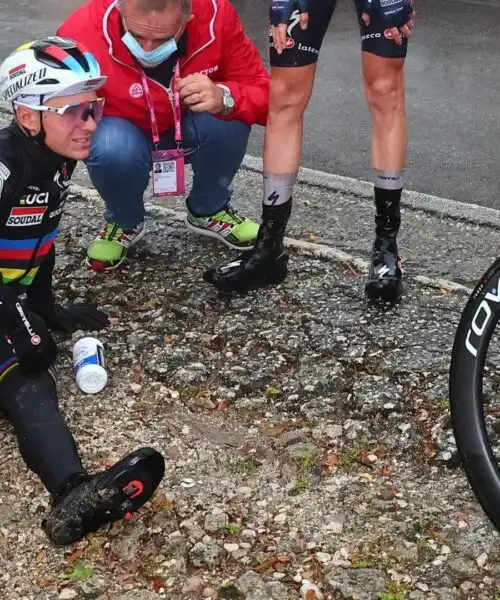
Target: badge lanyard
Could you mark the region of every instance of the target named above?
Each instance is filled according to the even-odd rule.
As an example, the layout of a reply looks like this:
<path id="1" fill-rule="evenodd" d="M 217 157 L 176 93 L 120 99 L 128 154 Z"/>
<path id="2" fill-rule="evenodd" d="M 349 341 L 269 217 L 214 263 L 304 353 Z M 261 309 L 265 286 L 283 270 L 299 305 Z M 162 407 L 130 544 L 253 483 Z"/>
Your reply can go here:
<path id="1" fill-rule="evenodd" d="M 178 148 L 167 150 L 159 150 L 160 139 L 157 121 L 151 94 L 147 78 L 142 68 L 140 72 L 143 88 L 150 118 L 153 144 L 152 158 L 153 172 L 153 196 L 159 197 L 183 195 L 185 191 L 184 156 L 180 146 L 182 141 L 180 96 L 175 82 L 180 76 L 180 71 L 178 61 L 175 66 L 174 75 L 172 81 L 173 109 L 175 128 L 175 141 Z"/>

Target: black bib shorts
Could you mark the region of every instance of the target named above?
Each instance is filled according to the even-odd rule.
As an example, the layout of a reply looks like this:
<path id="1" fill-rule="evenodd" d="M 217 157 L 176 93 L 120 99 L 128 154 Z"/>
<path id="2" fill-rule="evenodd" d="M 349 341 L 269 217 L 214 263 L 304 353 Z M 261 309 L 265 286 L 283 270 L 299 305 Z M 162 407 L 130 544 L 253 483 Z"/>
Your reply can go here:
<path id="1" fill-rule="evenodd" d="M 270 58 L 271 66 L 282 67 L 295 67 L 306 66 L 317 62 L 324 37 L 336 8 L 337 0 L 309 0 L 309 23 L 306 30 L 302 30 L 299 23 L 300 15 L 298 9 L 293 12 L 289 21 L 287 32 L 287 47 L 280 56 L 273 47 L 272 35 L 270 39 Z M 360 29 L 362 50 L 384 58 L 406 58 L 408 40 L 404 40 L 402 45 L 397 45 L 392 39 L 388 39 L 385 34 L 386 29 L 384 25 L 373 18 L 370 26 L 366 26 L 361 18 L 363 4 L 362 0 L 354 0 Z"/>

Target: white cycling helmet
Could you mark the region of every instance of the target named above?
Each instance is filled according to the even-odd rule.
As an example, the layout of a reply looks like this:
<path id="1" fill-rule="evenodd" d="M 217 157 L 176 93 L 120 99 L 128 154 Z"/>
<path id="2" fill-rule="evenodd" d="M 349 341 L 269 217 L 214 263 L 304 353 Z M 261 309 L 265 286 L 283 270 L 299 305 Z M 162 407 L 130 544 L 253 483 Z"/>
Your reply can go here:
<path id="1" fill-rule="evenodd" d="M 19 47 L 4 60 L 0 66 L 0 99 L 9 102 L 21 101 L 25 104 L 39 105 L 56 96 L 66 96 L 99 89 L 105 83 L 107 78 L 101 75 L 100 67 L 95 58 L 82 44 L 70 39 L 54 36 L 26 43 Z"/>

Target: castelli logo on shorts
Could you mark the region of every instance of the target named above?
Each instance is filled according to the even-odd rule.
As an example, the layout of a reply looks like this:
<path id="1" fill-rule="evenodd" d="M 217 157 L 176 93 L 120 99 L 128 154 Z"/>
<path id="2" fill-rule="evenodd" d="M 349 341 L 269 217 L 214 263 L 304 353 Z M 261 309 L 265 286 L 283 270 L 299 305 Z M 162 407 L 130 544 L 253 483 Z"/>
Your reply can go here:
<path id="1" fill-rule="evenodd" d="M 384 34 L 384 36 L 388 39 L 392 39 L 393 36 L 392 35 L 391 29 L 387 28 L 389 29 L 385 29 Z"/>
<path id="2" fill-rule="evenodd" d="M 287 37 L 285 46 L 287 50 L 288 49 L 292 49 L 295 45 L 295 41 L 291 37 Z"/>
<path id="3" fill-rule="evenodd" d="M 31 341 L 32 345 L 36 346 L 40 345 L 41 341 L 41 339 L 39 335 L 33 335 L 31 339 Z"/>
<path id="4" fill-rule="evenodd" d="M 129 89 L 129 93 L 132 98 L 138 98 L 142 97 L 144 92 L 143 91 L 142 85 L 138 83 L 135 83 L 131 85 Z"/>

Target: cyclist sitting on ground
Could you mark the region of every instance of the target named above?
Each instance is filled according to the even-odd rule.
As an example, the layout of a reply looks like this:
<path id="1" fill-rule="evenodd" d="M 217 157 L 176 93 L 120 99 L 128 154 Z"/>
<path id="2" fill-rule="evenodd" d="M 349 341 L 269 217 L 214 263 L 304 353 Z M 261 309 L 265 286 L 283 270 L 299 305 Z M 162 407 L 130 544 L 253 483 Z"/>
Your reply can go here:
<path id="1" fill-rule="evenodd" d="M 107 315 L 90 304 L 75 304 L 65 308 L 56 304 L 52 288 L 52 275 L 55 257 L 54 244 L 72 173 L 78 160 L 88 157 L 91 137 L 102 115 L 102 101 L 95 92 L 106 82 L 95 59 L 84 47 L 68 39 L 52 37 L 22 45 L 0 64 L 0 98 L 13 104 L 14 121 L 0 132 L 0 412 L 13 424 L 22 457 L 29 469 L 38 475 L 52 497 L 51 510 L 42 525 L 54 545 L 70 544 L 102 526 L 135 511 L 152 496 L 164 473 L 164 458 L 151 448 L 142 448 L 105 471 L 90 476 L 82 465 L 74 439 L 59 410 L 53 366 L 58 350 L 49 329 L 56 329 L 70 333 L 78 329 L 100 329 L 108 324 Z M 25 293 L 27 298 L 23 304 L 19 297 Z"/>

